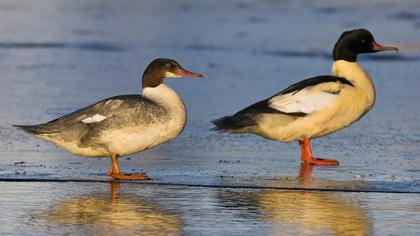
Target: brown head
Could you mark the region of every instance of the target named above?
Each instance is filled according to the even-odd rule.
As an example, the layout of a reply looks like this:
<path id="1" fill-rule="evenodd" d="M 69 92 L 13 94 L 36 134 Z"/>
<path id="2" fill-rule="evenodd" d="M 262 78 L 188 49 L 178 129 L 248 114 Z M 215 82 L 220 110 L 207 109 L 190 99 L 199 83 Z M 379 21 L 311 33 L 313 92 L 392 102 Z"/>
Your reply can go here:
<path id="1" fill-rule="evenodd" d="M 164 78 L 188 77 L 203 77 L 203 75 L 201 74 L 191 72 L 184 69 L 175 60 L 163 58 L 159 58 L 154 60 L 149 64 L 144 73 L 142 79 L 142 85 L 143 89 L 147 87 L 155 87 L 163 83 Z"/>

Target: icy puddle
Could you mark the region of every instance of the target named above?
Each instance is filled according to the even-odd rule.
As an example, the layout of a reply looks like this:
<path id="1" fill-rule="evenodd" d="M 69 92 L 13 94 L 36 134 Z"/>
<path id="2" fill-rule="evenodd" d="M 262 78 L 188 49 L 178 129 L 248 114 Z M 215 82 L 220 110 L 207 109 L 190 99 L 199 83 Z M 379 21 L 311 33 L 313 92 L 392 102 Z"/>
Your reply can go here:
<path id="1" fill-rule="evenodd" d="M 50 235 L 54 234 L 67 235 L 174 235 L 256 235 L 267 234 L 276 235 L 283 234 L 316 235 L 365 235 L 369 234 L 382 235 L 386 234 L 409 235 L 417 235 L 420 218 L 420 194 L 322 192 L 316 191 L 294 191 L 267 189 L 221 188 L 195 187 L 123 183 L 40 182 L 2 182 L 0 186 L 0 207 L 2 211 L 0 218 L 0 234 L 5 235 Z"/>

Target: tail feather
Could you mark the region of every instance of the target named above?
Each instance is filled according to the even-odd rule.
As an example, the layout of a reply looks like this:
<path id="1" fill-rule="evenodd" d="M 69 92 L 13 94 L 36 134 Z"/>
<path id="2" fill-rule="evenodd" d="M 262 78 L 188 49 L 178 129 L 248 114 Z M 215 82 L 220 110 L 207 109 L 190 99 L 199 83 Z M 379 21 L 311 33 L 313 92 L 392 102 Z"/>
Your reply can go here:
<path id="1" fill-rule="evenodd" d="M 210 121 L 216 126 L 211 129 L 213 131 L 221 131 L 226 130 L 235 129 L 237 126 L 234 121 L 233 122 L 232 116 L 226 116 L 224 117 Z"/>
<path id="2" fill-rule="evenodd" d="M 13 126 L 23 130 L 27 132 L 35 135 L 46 134 L 56 133 L 56 131 L 47 126 L 43 124 L 39 124 L 41 125 L 13 125 Z"/>
<path id="3" fill-rule="evenodd" d="M 227 116 L 211 121 L 211 122 L 216 126 L 211 129 L 212 131 L 225 132 L 229 132 L 236 133 L 245 132 L 245 129 L 255 125 L 255 121 L 246 116 L 242 116 L 238 117 L 237 115 L 234 116 Z"/>

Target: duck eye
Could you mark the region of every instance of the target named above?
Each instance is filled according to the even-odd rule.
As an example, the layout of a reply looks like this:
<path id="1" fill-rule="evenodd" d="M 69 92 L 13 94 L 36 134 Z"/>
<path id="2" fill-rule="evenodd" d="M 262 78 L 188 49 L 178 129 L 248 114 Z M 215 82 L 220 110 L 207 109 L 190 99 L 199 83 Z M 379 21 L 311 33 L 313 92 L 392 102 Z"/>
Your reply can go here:
<path id="1" fill-rule="evenodd" d="M 176 68 L 176 66 L 170 63 L 167 63 L 166 66 L 167 69 L 171 69 L 172 70 Z"/>

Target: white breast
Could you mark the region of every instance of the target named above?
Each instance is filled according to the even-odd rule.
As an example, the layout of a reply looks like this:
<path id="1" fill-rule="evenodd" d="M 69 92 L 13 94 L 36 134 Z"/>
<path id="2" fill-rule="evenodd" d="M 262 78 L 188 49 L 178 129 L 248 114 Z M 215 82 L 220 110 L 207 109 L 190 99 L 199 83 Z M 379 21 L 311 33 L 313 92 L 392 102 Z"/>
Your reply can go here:
<path id="1" fill-rule="evenodd" d="M 147 98 L 155 102 L 162 107 L 168 112 L 165 114 L 170 116 L 170 120 L 167 122 L 165 122 L 169 129 L 168 132 L 172 133 L 181 132 L 185 125 L 186 119 L 186 109 L 184 104 L 182 100 L 178 94 L 168 86 L 164 84 L 160 84 L 159 86 L 155 87 L 148 87 L 143 89 L 142 95 Z"/>
<path id="2" fill-rule="evenodd" d="M 368 76 L 363 70 L 357 62 L 348 62 L 340 59 L 333 64 L 333 74 L 337 76 L 342 77 L 350 81 L 354 86 L 342 89 L 335 103 L 327 109 L 320 111 L 316 117 L 313 117 L 314 123 L 316 127 L 311 135 L 313 137 L 322 136 L 337 131 L 350 125 L 358 120 L 372 108 L 375 100 L 375 90 L 372 82 Z"/>
<path id="3" fill-rule="evenodd" d="M 126 155 L 154 147 L 170 140 L 174 138 L 180 134 L 185 126 L 186 120 L 186 110 L 183 102 L 174 90 L 164 84 L 152 88 L 150 87 L 143 89 L 143 96 L 153 101 L 166 110 L 165 114 L 162 114 L 168 119 L 162 119 L 162 122 L 157 122 L 140 127 L 130 127 L 123 129 L 114 131 L 108 134 L 104 134 L 104 136 L 114 137 L 112 144 L 112 148 L 121 155 Z M 114 138 L 119 137 L 117 140 Z"/>
<path id="4" fill-rule="evenodd" d="M 376 98 L 376 94 L 374 85 L 369 77 L 357 62 L 350 62 L 342 60 L 339 60 L 333 63 L 332 69 L 332 73 L 337 76 L 345 78 L 352 82 L 356 91 L 359 92 L 360 97 L 355 97 L 355 100 L 361 100 L 366 111 L 369 111 L 374 104 Z"/>

